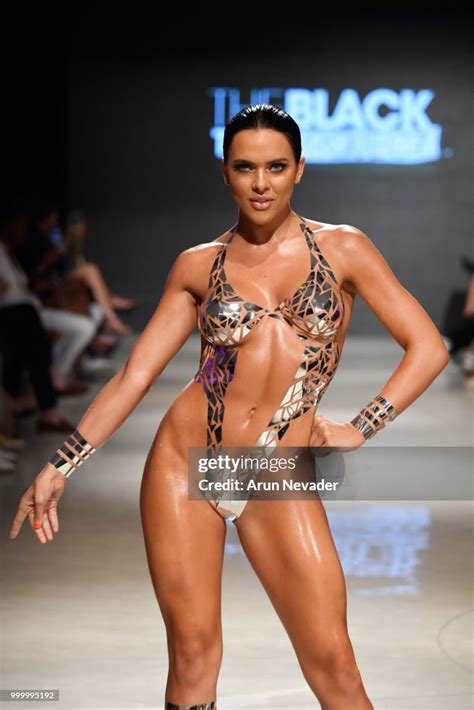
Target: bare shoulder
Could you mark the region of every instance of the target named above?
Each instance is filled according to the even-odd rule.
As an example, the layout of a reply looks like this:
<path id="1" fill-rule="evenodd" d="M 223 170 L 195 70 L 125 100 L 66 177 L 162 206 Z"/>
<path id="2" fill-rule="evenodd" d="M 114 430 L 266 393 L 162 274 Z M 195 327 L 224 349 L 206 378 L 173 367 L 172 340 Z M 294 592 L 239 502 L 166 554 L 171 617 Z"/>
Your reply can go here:
<path id="1" fill-rule="evenodd" d="M 305 220 L 314 232 L 315 236 L 319 243 L 324 243 L 328 246 L 338 248 L 339 250 L 346 249 L 350 250 L 360 248 L 366 243 L 370 241 L 369 237 L 361 230 L 355 226 L 348 224 L 336 224 L 320 222 L 313 220 Z"/>
<path id="2" fill-rule="evenodd" d="M 371 238 L 363 231 L 355 226 L 347 224 L 337 225 L 333 238 L 337 243 L 337 247 L 346 265 L 352 265 L 353 270 L 360 270 L 370 266 L 373 268 L 387 267 L 389 266 Z"/>
<path id="3" fill-rule="evenodd" d="M 380 255 L 370 239 L 361 229 L 350 224 L 335 224 L 306 219 L 307 223 L 313 231 L 314 237 L 323 255 L 329 263 L 340 285 L 349 293 L 355 294 L 356 290 L 354 280 L 354 274 L 364 268 L 364 261 L 373 259 L 376 254 Z"/>
<path id="4" fill-rule="evenodd" d="M 322 240 L 325 250 L 337 264 L 346 290 L 353 293 L 362 291 L 365 284 L 368 280 L 378 284 L 395 282 L 395 276 L 386 260 L 373 241 L 364 231 L 353 225 L 346 224 L 330 225 L 324 229 Z"/>
<path id="5" fill-rule="evenodd" d="M 176 257 L 168 276 L 168 281 L 176 284 L 179 288 L 183 288 L 193 294 L 197 301 L 201 300 L 206 290 L 211 267 L 219 249 L 226 240 L 228 232 L 226 231 L 212 240 L 194 245 L 183 250 Z"/>
<path id="6" fill-rule="evenodd" d="M 184 250 L 178 255 L 178 259 L 182 265 L 184 269 L 189 268 L 198 269 L 202 266 L 205 267 L 210 265 L 218 252 L 219 248 L 227 241 L 227 236 L 228 232 L 224 232 L 212 240 L 194 245 Z"/>
<path id="7" fill-rule="evenodd" d="M 222 244 L 226 242 L 228 238 L 229 232 L 227 229 L 226 231 L 211 240 L 194 245 L 188 248 L 181 253 L 196 255 L 197 257 L 204 256 L 204 259 L 206 254 L 210 254 L 216 251 L 218 247 L 222 246 Z"/>

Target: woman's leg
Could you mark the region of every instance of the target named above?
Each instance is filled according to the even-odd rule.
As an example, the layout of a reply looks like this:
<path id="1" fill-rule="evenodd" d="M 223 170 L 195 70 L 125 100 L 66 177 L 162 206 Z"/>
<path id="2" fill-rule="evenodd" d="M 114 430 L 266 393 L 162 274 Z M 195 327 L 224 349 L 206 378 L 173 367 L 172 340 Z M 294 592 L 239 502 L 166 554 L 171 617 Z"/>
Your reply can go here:
<path id="1" fill-rule="evenodd" d="M 1 374 L 3 387 L 14 400 L 19 396 L 21 389 L 23 369 L 27 370 L 38 402 L 39 414 L 38 424 L 44 427 L 55 427 L 55 430 L 71 430 L 75 427 L 60 415 L 56 408 L 57 398 L 50 375 L 51 357 L 51 347 L 48 337 L 35 307 L 29 303 L 10 306 L 0 309 L 0 350 L 3 365 Z"/>
<path id="2" fill-rule="evenodd" d="M 111 293 L 111 302 L 114 308 L 118 310 L 129 310 L 133 309 L 136 305 L 136 300 L 123 297 L 115 293 Z"/>
<path id="3" fill-rule="evenodd" d="M 305 678 L 321 704 L 322 710 L 374 710 L 363 686 L 348 633 L 346 615 L 346 589 L 342 568 L 330 530 L 325 509 L 320 500 L 271 500 L 255 501 L 249 500 L 241 516 L 235 522 L 242 546 L 264 587 L 292 642 Z"/>
<path id="4" fill-rule="evenodd" d="M 188 500 L 188 477 L 186 464 L 172 464 L 166 448 L 155 439 L 147 459 L 140 494 L 140 505 L 147 557 L 153 585 L 166 628 L 169 663 L 169 669 L 164 701 L 178 705 L 205 705 L 216 700 L 216 687 L 222 659 L 221 585 L 226 527 L 223 520 L 206 500 Z"/>
<path id="5" fill-rule="evenodd" d="M 96 325 L 92 317 L 89 317 L 61 309 L 42 308 L 40 312 L 41 319 L 46 329 L 58 331 L 59 337 L 54 343 L 52 348 L 53 358 L 53 364 L 63 381 L 70 376 L 75 361 L 92 339 L 96 330 Z"/>
<path id="6" fill-rule="evenodd" d="M 51 346 L 46 332 L 35 307 L 29 303 L 22 303 L 0 309 L 0 328 L 1 332 L 0 345 L 3 355 L 3 369 L 2 376 L 4 389 L 14 398 L 19 396 L 23 369 L 27 367 L 40 410 L 47 411 L 56 407 L 57 398 L 51 380 L 49 369 L 51 365 Z"/>
<path id="7" fill-rule="evenodd" d="M 69 275 L 74 278 L 81 278 L 91 290 L 96 301 L 98 302 L 102 309 L 108 325 L 113 331 L 122 334 L 129 334 L 132 329 L 120 320 L 114 311 L 111 299 L 111 294 L 107 286 L 100 270 L 95 263 L 86 262 L 74 268 Z"/>
<path id="8" fill-rule="evenodd" d="M 89 306 L 89 311 L 90 315 L 94 322 L 97 330 L 101 326 L 104 319 L 104 315 L 103 310 L 100 305 L 96 302 L 91 302 Z"/>

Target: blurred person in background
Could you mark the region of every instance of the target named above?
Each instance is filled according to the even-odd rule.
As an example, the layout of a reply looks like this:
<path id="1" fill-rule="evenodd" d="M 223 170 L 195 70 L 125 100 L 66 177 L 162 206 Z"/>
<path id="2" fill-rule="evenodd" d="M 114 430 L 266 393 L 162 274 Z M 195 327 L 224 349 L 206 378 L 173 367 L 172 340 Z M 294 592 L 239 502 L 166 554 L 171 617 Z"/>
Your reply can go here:
<path id="1" fill-rule="evenodd" d="M 469 273 L 469 281 L 465 296 L 462 313 L 460 318 L 445 334 L 449 340 L 449 353 L 452 359 L 459 363 L 463 371 L 466 386 L 469 390 L 474 387 L 474 262 L 466 257 L 462 257 L 461 262 L 464 268 Z"/>
<path id="2" fill-rule="evenodd" d="M 37 310 L 43 325 L 50 339 L 54 339 L 52 346 L 52 364 L 50 370 L 52 380 L 57 394 L 66 395 L 81 394 L 88 390 L 86 386 L 76 381 L 72 373 L 75 362 L 94 336 L 97 326 L 88 311 L 88 302 L 85 303 L 86 308 L 84 315 L 59 308 L 44 306 L 40 299 L 29 289 L 27 276 L 15 255 L 15 248 L 22 248 L 28 216 L 24 213 L 5 215 L 0 224 L 0 238 L 3 248 L 0 258 L 0 273 L 10 286 L 4 295 L 7 301 L 20 296 L 23 300 L 33 304 Z"/>
<path id="3" fill-rule="evenodd" d="M 23 448 L 26 444 L 25 440 L 14 435 L 13 420 L 13 411 L 11 399 L 7 394 L 0 382 L 0 471 L 8 471 L 15 470 L 16 466 L 16 457 L 15 452 Z M 9 286 L 8 282 L 0 276 L 0 296 L 8 290 Z M 0 353 L 0 367 L 3 367 L 2 357 Z"/>
<path id="4" fill-rule="evenodd" d="M 70 265 L 70 271 L 76 275 L 82 273 L 92 262 L 88 262 L 84 254 L 84 244 L 87 233 L 87 222 L 84 213 L 80 210 L 74 209 L 69 212 L 66 218 L 63 241 L 69 265 Z M 112 305 L 115 310 L 130 310 L 136 307 L 136 300 L 125 298 L 112 292 L 106 285 L 104 279 L 104 284 L 108 291 L 109 298 Z"/>
<path id="5" fill-rule="evenodd" d="M 69 229 L 68 236 L 64 236 L 59 225 L 59 208 L 54 205 L 46 205 L 37 212 L 29 227 L 23 245 L 15 251 L 19 260 L 29 277 L 31 289 L 39 296 L 45 306 L 60 307 L 66 310 L 75 310 L 78 302 L 87 297 L 87 290 L 81 300 L 80 292 L 81 288 L 91 289 L 92 299 L 101 309 L 107 328 L 121 336 L 131 333 L 131 328 L 120 319 L 115 312 L 110 293 L 100 269 L 95 263 L 87 261 L 77 262 L 77 245 L 81 243 L 74 234 L 74 227 Z M 70 242 L 72 246 L 70 253 L 68 245 Z M 82 312 L 86 306 L 81 305 Z M 134 305 L 131 301 L 130 308 Z"/>
<path id="6" fill-rule="evenodd" d="M 33 389 L 38 403 L 39 413 L 36 425 L 37 431 L 70 431 L 71 423 L 60 415 L 57 409 L 58 396 L 51 377 L 51 344 L 39 314 L 41 304 L 36 297 L 28 288 L 27 277 L 14 256 L 12 245 L 24 232 L 27 217 L 21 213 L 2 215 L 0 222 L 0 277 L 2 285 L 0 291 L 0 348 L 2 385 L 6 397 L 10 399 L 6 409 L 15 412 L 21 399 L 24 369 L 28 372 Z M 14 433 L 3 431 L 6 436 Z"/>

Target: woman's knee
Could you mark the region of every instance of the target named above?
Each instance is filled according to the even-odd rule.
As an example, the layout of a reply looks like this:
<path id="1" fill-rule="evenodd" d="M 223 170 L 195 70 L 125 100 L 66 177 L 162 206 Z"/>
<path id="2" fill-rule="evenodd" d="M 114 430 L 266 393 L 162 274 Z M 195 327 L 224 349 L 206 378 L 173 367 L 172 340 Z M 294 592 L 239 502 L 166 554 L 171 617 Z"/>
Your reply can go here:
<path id="1" fill-rule="evenodd" d="M 320 646 L 309 665 L 312 669 L 308 672 L 316 680 L 316 684 L 320 691 L 328 690 L 349 695 L 357 692 L 362 684 L 360 673 L 357 665 L 352 646 L 349 639 L 336 643 L 330 643 Z M 306 671 L 310 670 L 307 663 Z"/>
<path id="2" fill-rule="evenodd" d="M 222 658 L 222 642 L 220 634 L 202 629 L 168 635 L 168 645 L 170 664 L 174 674 L 179 677 L 180 681 L 189 684 L 197 683 L 206 675 L 217 675 Z"/>

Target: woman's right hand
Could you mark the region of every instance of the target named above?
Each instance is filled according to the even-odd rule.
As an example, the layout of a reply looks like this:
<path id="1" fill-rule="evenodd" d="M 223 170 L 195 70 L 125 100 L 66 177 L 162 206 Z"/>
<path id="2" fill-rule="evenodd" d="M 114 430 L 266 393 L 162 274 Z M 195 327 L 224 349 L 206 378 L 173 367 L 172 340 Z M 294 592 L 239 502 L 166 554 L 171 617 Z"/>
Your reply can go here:
<path id="1" fill-rule="evenodd" d="M 30 524 L 40 542 L 44 544 L 53 540 L 53 531 L 57 533 L 59 529 L 57 510 L 59 500 L 63 492 L 67 478 L 48 462 L 33 482 L 22 495 L 9 534 L 10 539 L 15 539 L 26 517 L 29 517 Z"/>

